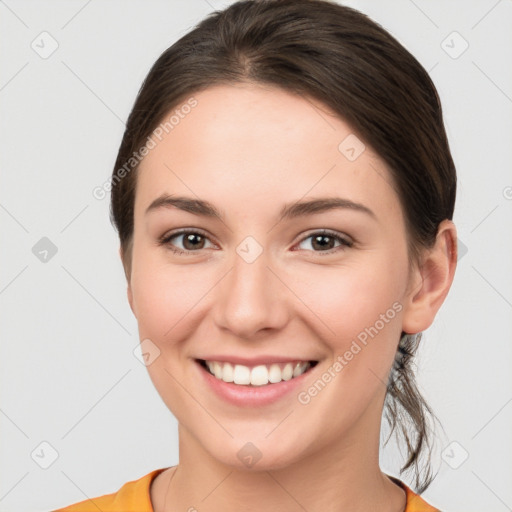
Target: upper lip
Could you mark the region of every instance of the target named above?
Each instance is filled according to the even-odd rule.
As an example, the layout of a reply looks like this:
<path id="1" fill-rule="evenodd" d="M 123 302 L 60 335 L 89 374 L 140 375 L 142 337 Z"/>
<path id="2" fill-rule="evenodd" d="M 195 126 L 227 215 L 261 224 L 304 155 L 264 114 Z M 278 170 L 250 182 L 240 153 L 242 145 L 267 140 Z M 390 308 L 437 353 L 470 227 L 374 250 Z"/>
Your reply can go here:
<path id="1" fill-rule="evenodd" d="M 230 355 L 222 355 L 216 354 L 196 358 L 199 359 L 209 361 L 213 361 L 237 364 L 251 367 L 259 365 L 269 365 L 275 363 L 285 363 L 299 361 L 309 362 L 310 361 L 315 361 L 317 360 L 312 358 L 294 357 L 278 356 L 264 355 L 256 357 L 245 357 Z"/>

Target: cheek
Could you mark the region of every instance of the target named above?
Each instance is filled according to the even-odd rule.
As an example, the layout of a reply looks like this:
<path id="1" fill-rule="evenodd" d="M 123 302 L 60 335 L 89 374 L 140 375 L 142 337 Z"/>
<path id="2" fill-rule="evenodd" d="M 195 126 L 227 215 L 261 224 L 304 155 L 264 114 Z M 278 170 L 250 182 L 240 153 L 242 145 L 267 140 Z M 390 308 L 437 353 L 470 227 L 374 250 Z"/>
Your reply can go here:
<path id="1" fill-rule="evenodd" d="M 302 389 L 301 404 L 310 401 L 311 416 L 320 416 L 326 403 L 343 407 L 343 414 L 331 425 L 333 436 L 338 429 L 348 428 L 385 391 L 388 373 L 393 361 L 397 342 L 401 332 L 400 273 L 388 267 L 388 273 L 378 271 L 375 266 L 371 272 L 368 267 L 360 271 L 345 269 L 337 274 L 330 269 L 328 285 L 319 286 L 319 280 L 311 281 L 308 286 L 304 283 L 302 290 L 304 301 L 316 313 L 315 326 L 316 333 L 326 333 L 323 342 L 331 357 L 319 379 L 327 384 L 314 385 L 314 389 Z"/>
<path id="2" fill-rule="evenodd" d="M 133 295 L 136 303 L 138 328 L 140 340 L 148 339 L 158 347 L 158 355 L 146 369 L 156 389 L 164 402 L 182 424 L 187 425 L 189 420 L 186 412 L 190 406 L 189 398 L 178 383 L 187 379 L 183 372 L 189 371 L 187 353 L 182 350 L 185 341 L 195 335 L 194 331 L 201 321 L 201 299 L 211 287 L 201 274 L 192 271 L 193 265 L 188 272 L 183 269 L 160 264 L 138 266 L 132 280 Z"/>
<path id="3" fill-rule="evenodd" d="M 154 337 L 157 343 L 171 337 L 182 328 L 181 321 L 193 310 L 194 306 L 207 289 L 205 281 L 196 273 L 159 265 L 147 265 L 140 268 L 132 280 L 132 289 L 137 312 L 137 319 L 141 336 Z"/>
<path id="4" fill-rule="evenodd" d="M 331 357 L 332 367 L 324 377 L 328 380 L 332 378 L 333 385 L 328 384 L 329 391 L 324 395 L 327 400 L 336 403 L 343 403 L 348 417 L 352 418 L 363 411 L 377 393 L 383 392 L 401 331 L 401 291 L 405 285 L 404 264 L 395 254 L 394 258 L 368 259 L 362 264 L 337 269 L 327 268 L 308 281 L 300 284 L 305 303 L 315 312 L 315 331 L 325 333 L 323 340 Z"/>
<path id="5" fill-rule="evenodd" d="M 321 333 L 325 332 L 332 349 L 341 351 L 362 333 L 364 338 L 365 329 L 375 325 L 387 337 L 389 331 L 400 329 L 401 291 L 405 285 L 404 281 L 405 277 L 400 264 L 393 265 L 390 261 L 372 261 L 368 260 L 360 264 L 337 268 L 327 267 L 318 267 L 307 279 L 296 281 L 294 288 L 307 306 L 315 313 L 314 317 L 317 328 L 317 333 L 322 324 Z M 389 325 L 396 325 L 397 329 L 388 329 Z M 289 274 L 289 279 L 293 281 L 293 276 Z"/>
<path id="6" fill-rule="evenodd" d="M 141 240 L 139 246 L 135 245 L 131 284 L 140 340 L 148 338 L 157 345 L 163 357 L 158 359 L 158 365 L 164 364 L 175 369 L 189 356 L 187 341 L 197 335 L 196 331 L 203 323 L 207 309 L 211 307 L 216 292 L 215 285 L 221 277 L 208 263 L 200 264 L 186 261 L 187 256 L 183 256 L 183 263 L 177 264 L 162 250 L 150 247 Z"/>

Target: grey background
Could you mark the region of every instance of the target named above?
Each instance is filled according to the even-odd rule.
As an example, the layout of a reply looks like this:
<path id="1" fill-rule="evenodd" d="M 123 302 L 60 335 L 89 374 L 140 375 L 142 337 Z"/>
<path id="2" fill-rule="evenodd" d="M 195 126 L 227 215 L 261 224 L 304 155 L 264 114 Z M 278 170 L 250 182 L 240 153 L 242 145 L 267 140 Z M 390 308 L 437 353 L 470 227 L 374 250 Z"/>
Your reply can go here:
<path id="1" fill-rule="evenodd" d="M 1 396 L 0 510 L 7 512 L 45 511 L 118 490 L 123 483 L 178 462 L 177 423 L 156 392 L 143 365 L 133 353 L 139 343 L 136 323 L 126 299 L 126 285 L 118 254 L 118 239 L 108 219 L 108 198 L 96 200 L 91 191 L 109 179 L 130 107 L 150 66 L 164 50 L 212 10 L 232 3 L 212 1 L 63 1 L 45 2 L 0 0 L 0 44 L 1 158 L 0 216 L 2 261 L 0 266 Z M 459 180 L 455 220 L 459 233 L 461 256 L 452 289 L 434 324 L 426 333 L 418 360 L 419 385 L 444 426 L 437 441 L 439 475 L 423 497 L 444 511 L 504 511 L 512 509 L 512 379 L 511 375 L 512 273 L 512 143 L 512 4 L 511 0 L 448 1 L 404 0 L 384 1 L 344 1 L 373 17 L 400 40 L 429 71 L 439 91 Z M 392 444 L 382 451 L 381 467 L 396 476 L 400 460 Z M 51 49 L 52 37 L 59 46 L 52 55 L 39 55 Z M 46 236 L 58 251 L 51 253 Z"/>

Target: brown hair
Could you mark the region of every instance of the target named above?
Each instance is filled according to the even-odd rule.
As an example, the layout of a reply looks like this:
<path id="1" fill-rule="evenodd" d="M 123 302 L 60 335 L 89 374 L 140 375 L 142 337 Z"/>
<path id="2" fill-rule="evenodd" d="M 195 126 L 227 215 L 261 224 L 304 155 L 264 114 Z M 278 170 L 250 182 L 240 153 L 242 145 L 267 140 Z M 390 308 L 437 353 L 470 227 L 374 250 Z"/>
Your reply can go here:
<path id="1" fill-rule="evenodd" d="M 119 234 L 126 277 L 130 279 L 137 167 L 126 173 L 126 165 L 170 111 L 192 95 L 213 85 L 246 82 L 274 85 L 288 91 L 319 100 L 348 123 L 360 139 L 373 148 L 389 167 L 406 220 L 410 262 L 419 261 L 421 249 L 431 247 L 435 241 L 439 224 L 443 219 L 452 219 L 456 192 L 456 174 L 443 123 L 441 104 L 435 87 L 428 74 L 415 58 L 382 27 L 357 10 L 326 0 L 249 0 L 236 2 L 223 10 L 213 12 L 165 51 L 153 65 L 142 85 L 130 114 L 119 150 L 111 181 L 111 219 Z M 408 458 L 400 473 L 415 466 L 417 492 L 422 492 L 431 482 L 430 463 L 421 480 L 418 465 L 420 453 L 428 449 L 430 433 L 425 418 L 432 413 L 415 385 L 411 359 L 416 351 L 420 336 L 402 336 L 390 377 L 386 398 L 386 415 L 393 431 L 398 421 L 407 444 Z"/>

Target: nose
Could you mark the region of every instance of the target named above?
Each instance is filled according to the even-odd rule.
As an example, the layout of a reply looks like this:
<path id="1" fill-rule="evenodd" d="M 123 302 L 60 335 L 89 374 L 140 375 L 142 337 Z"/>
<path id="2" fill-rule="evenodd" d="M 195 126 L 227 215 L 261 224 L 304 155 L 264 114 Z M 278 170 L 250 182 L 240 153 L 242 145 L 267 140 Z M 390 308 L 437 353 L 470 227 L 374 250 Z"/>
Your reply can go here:
<path id="1" fill-rule="evenodd" d="M 289 317 L 287 302 L 290 298 L 285 285 L 277 276 L 278 272 L 272 268 L 267 254 L 264 250 L 254 261 L 249 262 L 235 252 L 232 268 L 220 284 L 216 304 L 215 317 L 217 325 L 220 329 L 229 330 L 235 337 L 243 339 L 250 339 L 258 335 L 260 331 L 272 329 L 280 329 L 285 325 Z"/>

